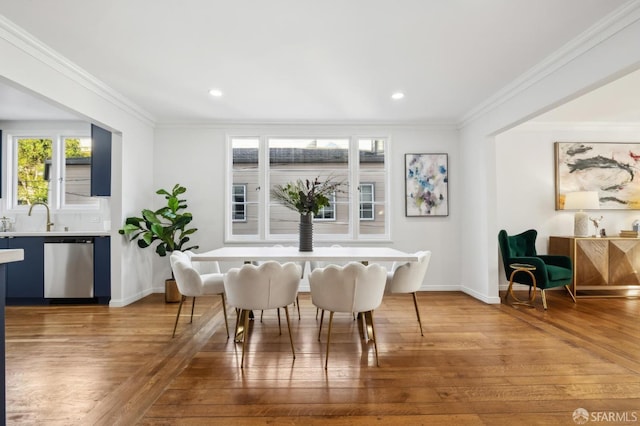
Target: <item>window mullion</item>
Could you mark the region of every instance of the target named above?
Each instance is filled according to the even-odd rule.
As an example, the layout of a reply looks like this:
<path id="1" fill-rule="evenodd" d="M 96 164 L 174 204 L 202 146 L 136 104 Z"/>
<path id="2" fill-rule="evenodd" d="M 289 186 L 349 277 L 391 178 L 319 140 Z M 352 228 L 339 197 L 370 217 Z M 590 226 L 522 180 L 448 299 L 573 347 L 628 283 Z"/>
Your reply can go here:
<path id="1" fill-rule="evenodd" d="M 349 237 L 356 240 L 359 238 L 359 198 L 360 200 L 359 191 L 359 138 L 353 136 L 350 138 L 348 164 L 349 170 L 349 210 L 350 214 L 349 227 Z"/>
<path id="2" fill-rule="evenodd" d="M 50 207 L 55 210 L 59 209 L 65 204 L 64 193 L 61 189 L 63 188 L 65 180 L 64 170 L 65 160 L 65 151 L 63 145 L 63 138 L 59 133 L 53 139 L 54 141 L 52 149 L 52 172 L 50 176 L 50 182 L 49 186 L 51 205 Z"/>
<path id="3" fill-rule="evenodd" d="M 260 240 L 267 240 L 272 239 L 268 228 L 268 224 L 270 220 L 269 195 L 270 182 L 268 178 L 270 166 L 269 159 L 268 138 L 262 135 L 259 140 L 259 160 L 258 164 L 259 170 L 259 200 L 258 227 Z"/>

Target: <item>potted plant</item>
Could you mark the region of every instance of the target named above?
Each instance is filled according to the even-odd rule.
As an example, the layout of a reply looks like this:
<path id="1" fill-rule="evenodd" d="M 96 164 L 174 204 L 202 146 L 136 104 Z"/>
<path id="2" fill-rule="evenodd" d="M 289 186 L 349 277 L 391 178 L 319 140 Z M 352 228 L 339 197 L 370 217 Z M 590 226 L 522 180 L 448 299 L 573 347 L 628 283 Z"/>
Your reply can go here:
<path id="1" fill-rule="evenodd" d="M 320 181 L 319 176 L 312 180 L 307 179 L 304 181 L 301 179 L 282 185 L 275 185 L 271 191 L 271 197 L 285 206 L 290 209 L 300 213 L 299 236 L 299 251 L 313 251 L 313 216 L 318 214 L 321 208 L 326 207 L 330 205 L 330 197 L 333 193 L 340 192 L 340 186 L 344 183 L 341 181 L 337 182 L 330 176 L 324 181 Z"/>
<path id="2" fill-rule="evenodd" d="M 200 248 L 196 245 L 186 247 L 191 235 L 198 229 L 186 227 L 192 220 L 192 214 L 184 211 L 187 207 L 186 200 L 178 198 L 187 191 L 185 187 L 176 184 L 170 192 L 164 189 L 159 189 L 156 194 L 163 195 L 167 201 L 167 205 L 157 210 L 143 209 L 141 213 L 142 217 L 127 217 L 123 228 L 119 230 L 119 233 L 128 237 L 130 242 L 136 240 L 139 248 L 147 248 L 157 243 L 155 252 L 162 257 L 175 250 L 185 251 Z M 173 276 L 165 282 L 165 298 L 167 302 L 179 302 L 180 298 Z"/>

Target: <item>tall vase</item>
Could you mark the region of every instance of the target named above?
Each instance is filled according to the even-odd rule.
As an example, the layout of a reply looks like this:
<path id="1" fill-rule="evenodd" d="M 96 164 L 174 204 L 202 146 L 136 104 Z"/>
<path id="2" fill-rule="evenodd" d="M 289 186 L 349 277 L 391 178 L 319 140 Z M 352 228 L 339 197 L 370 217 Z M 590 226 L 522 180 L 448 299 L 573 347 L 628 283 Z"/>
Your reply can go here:
<path id="1" fill-rule="evenodd" d="M 304 252 L 308 252 L 313 251 L 313 229 L 312 214 L 311 213 L 307 214 L 300 214 L 299 233 L 299 251 Z"/>

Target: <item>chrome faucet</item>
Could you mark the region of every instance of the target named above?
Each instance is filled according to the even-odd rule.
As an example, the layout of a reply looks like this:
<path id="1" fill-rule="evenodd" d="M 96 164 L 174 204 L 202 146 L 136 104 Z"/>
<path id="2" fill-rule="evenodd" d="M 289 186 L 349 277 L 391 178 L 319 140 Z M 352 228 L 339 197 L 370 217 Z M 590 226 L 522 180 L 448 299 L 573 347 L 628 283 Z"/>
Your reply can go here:
<path id="1" fill-rule="evenodd" d="M 43 205 L 46 209 L 47 214 L 46 219 L 46 230 L 47 232 L 51 231 L 51 227 L 54 225 L 51 221 L 50 216 L 50 211 L 49 207 L 46 203 L 42 202 L 34 202 L 31 206 L 28 213 L 28 216 L 31 216 L 33 208 L 36 205 Z"/>

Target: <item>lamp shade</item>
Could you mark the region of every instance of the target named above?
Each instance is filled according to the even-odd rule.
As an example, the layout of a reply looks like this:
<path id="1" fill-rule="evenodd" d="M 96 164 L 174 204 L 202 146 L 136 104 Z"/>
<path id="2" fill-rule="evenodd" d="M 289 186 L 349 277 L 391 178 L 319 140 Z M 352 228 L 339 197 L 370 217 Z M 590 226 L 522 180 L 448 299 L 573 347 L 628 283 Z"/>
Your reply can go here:
<path id="1" fill-rule="evenodd" d="M 597 191 L 579 191 L 575 192 L 571 192 L 566 194 L 565 202 L 564 207 L 565 210 L 596 210 L 600 208 L 598 193 Z"/>

